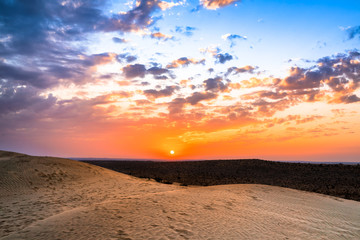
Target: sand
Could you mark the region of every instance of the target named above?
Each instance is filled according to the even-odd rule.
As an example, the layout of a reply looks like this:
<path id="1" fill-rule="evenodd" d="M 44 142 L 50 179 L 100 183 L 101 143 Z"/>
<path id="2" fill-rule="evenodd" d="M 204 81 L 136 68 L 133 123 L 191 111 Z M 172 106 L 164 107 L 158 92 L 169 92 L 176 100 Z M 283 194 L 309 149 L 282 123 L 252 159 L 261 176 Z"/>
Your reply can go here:
<path id="1" fill-rule="evenodd" d="M 290 189 L 263 185 L 242 184 L 205 187 L 185 187 L 172 184 L 161 184 L 151 180 L 140 179 L 84 163 L 60 158 L 44 158 L 0 152 L 0 239 L 208 239 L 360 239 L 360 202 Z"/>

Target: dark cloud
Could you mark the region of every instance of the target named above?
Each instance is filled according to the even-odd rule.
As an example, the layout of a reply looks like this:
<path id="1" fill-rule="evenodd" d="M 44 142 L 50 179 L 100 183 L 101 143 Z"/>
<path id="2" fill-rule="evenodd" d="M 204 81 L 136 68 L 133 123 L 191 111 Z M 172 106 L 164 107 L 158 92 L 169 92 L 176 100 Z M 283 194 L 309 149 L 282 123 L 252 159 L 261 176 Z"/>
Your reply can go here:
<path id="1" fill-rule="evenodd" d="M 136 60 L 137 60 L 137 56 L 132 55 L 129 53 L 122 53 L 124 54 L 119 54 L 117 55 L 117 59 L 121 64 L 124 61 L 128 63 L 130 63 Z"/>
<path id="2" fill-rule="evenodd" d="M 340 54 L 333 57 L 327 57 L 318 60 L 316 66 L 307 69 L 296 67 L 291 68 L 290 75 L 282 80 L 278 87 L 281 89 L 287 89 L 291 90 L 300 89 L 310 89 L 319 88 L 323 84 L 327 84 L 333 91 L 338 92 L 342 91 L 350 87 L 353 91 L 359 87 L 360 78 L 358 74 L 360 71 L 360 65 L 359 52 L 353 51 L 346 54 Z"/>
<path id="3" fill-rule="evenodd" d="M 183 118 L 183 111 L 186 104 L 196 105 L 197 104 L 201 101 L 205 100 L 216 99 L 218 95 L 214 93 L 210 92 L 200 93 L 202 92 L 194 92 L 192 95 L 186 98 L 176 98 L 169 102 L 168 105 L 169 116 L 174 119 L 181 118 Z"/>
<path id="4" fill-rule="evenodd" d="M 215 99 L 218 95 L 214 93 L 210 92 L 200 93 L 202 92 L 194 92 L 191 96 L 186 98 L 186 102 L 192 104 L 190 105 L 195 105 L 201 101 L 206 100 Z"/>
<path id="5" fill-rule="evenodd" d="M 233 56 L 227 53 L 223 54 L 219 54 L 215 55 L 215 57 L 219 63 L 223 64 L 227 61 L 229 61 L 233 59 Z"/>
<path id="6" fill-rule="evenodd" d="M 145 28 L 143 27 L 151 26 L 157 20 L 150 15 L 161 8 L 159 5 L 162 1 L 152 0 L 141 0 L 135 8 L 123 14 L 115 14 L 110 18 L 104 19 L 98 23 L 97 28 L 103 31 L 119 31 L 126 32 L 135 31 Z"/>
<path id="7" fill-rule="evenodd" d="M 0 97 L 0 116 L 13 112 L 18 112 L 24 110 L 34 112 L 39 112 L 43 110 L 47 109 L 55 104 L 57 99 L 50 94 L 46 97 L 39 95 L 39 91 L 35 88 L 31 87 L 24 87 L 14 88 L 11 86 L 6 86 L 6 84 L 1 84 Z"/>
<path id="8" fill-rule="evenodd" d="M 267 91 L 263 91 L 265 92 L 260 92 L 259 96 L 262 98 L 264 97 L 276 100 L 277 99 L 281 99 L 287 96 L 287 93 L 285 92 L 279 92 Z"/>
<path id="9" fill-rule="evenodd" d="M 263 99 L 259 99 L 252 103 L 252 106 L 257 107 L 257 114 L 267 116 L 272 116 L 275 112 L 284 110 L 290 106 L 291 106 L 292 102 L 292 101 L 286 99 L 282 99 L 277 101 L 266 101 Z"/>
<path id="10" fill-rule="evenodd" d="M 347 96 L 341 96 L 340 98 L 341 102 L 347 103 L 351 103 L 358 102 L 360 101 L 360 98 L 354 94 Z"/>
<path id="11" fill-rule="evenodd" d="M 317 61 L 317 65 L 307 68 L 294 67 L 290 69 L 290 74 L 283 79 L 273 82 L 273 86 L 276 93 L 262 93 L 260 96 L 268 97 L 274 99 L 280 99 L 283 94 L 285 100 L 285 98 L 298 101 L 299 99 L 310 102 L 317 101 L 326 101 L 330 103 L 351 103 L 358 102 L 359 99 L 355 92 L 360 86 L 360 78 L 358 73 L 360 72 L 360 53 L 355 50 L 344 54 L 340 54 L 330 57 L 321 58 Z M 325 91 L 323 89 L 326 85 L 329 90 Z M 328 94 L 327 92 L 332 92 L 332 94 Z"/>
<path id="12" fill-rule="evenodd" d="M 23 84 L 27 85 L 30 84 L 37 87 L 41 88 L 45 88 L 51 86 L 52 84 L 46 80 L 41 72 L 35 71 L 26 70 L 18 66 L 14 66 L 2 63 L 0 63 L 0 79 L 5 79 L 8 81 L 15 81 L 20 83 L 18 84 Z"/>
<path id="13" fill-rule="evenodd" d="M 36 1 L 0 1 L 0 23 L 1 25 L 0 34 L 4 36 L 9 36 L 9 41 L 0 46 L 1 54 L 37 54 L 40 50 L 47 51 L 50 44 L 53 50 L 59 48 L 60 41 L 82 40 L 82 35 L 89 32 L 110 31 L 117 31 L 124 32 L 137 31 L 154 23 L 152 13 L 159 9 L 160 1 L 154 0 L 143 0 L 139 2 L 138 6 L 125 13 L 114 14 L 110 17 L 106 16 L 103 10 L 107 2 L 94 0 L 58 1 L 34 0 Z"/>
<path id="14" fill-rule="evenodd" d="M 171 77 L 174 78 L 174 77 L 168 69 L 155 66 L 148 69 L 146 69 L 145 65 L 141 64 L 134 64 L 132 65 L 128 65 L 123 68 L 123 74 L 124 74 L 126 78 L 130 79 L 132 78 L 139 77 L 143 78 L 147 74 L 151 74 L 156 79 L 161 80 L 168 79 L 168 76 L 167 76 L 163 74 L 167 74 Z"/>
<path id="15" fill-rule="evenodd" d="M 330 77 L 327 81 L 326 79 L 326 84 L 336 92 L 343 91 L 345 90 L 345 87 L 349 80 L 343 77 Z"/>
<path id="16" fill-rule="evenodd" d="M 180 88 L 177 86 L 166 86 L 166 88 L 164 89 L 159 90 L 151 89 L 145 90 L 143 91 L 146 96 L 151 98 L 155 98 L 166 97 L 170 96 L 176 91 L 174 90 L 178 90 Z"/>
<path id="17" fill-rule="evenodd" d="M 47 44 L 47 21 L 54 21 L 53 17 L 47 9 L 53 7 L 54 3 L 46 1 L 1 1 L 0 4 L 0 35 L 4 36 L 8 36 L 9 40 L 1 43 L 0 51 L 0 55 L 25 54 L 33 54 L 40 50 L 44 50 Z M 56 2 L 55 5 L 59 5 Z"/>
<path id="18" fill-rule="evenodd" d="M 146 70 L 145 65 L 139 64 L 135 64 L 133 65 L 129 65 L 125 66 L 122 70 L 123 70 L 123 74 L 124 74 L 126 78 L 130 79 L 132 78 L 139 77 L 144 78 L 146 73 Z"/>
<path id="19" fill-rule="evenodd" d="M 152 67 L 147 70 L 147 74 L 152 74 L 154 78 L 155 79 L 160 80 L 164 80 L 169 79 L 169 75 L 171 78 L 175 78 L 175 77 L 168 69 L 155 66 L 156 67 Z M 168 76 L 167 76 L 163 74 L 168 74 Z M 160 66 L 159 63 L 158 65 Z"/>
<path id="20" fill-rule="evenodd" d="M 164 75 L 156 75 L 155 74 L 154 79 L 159 80 L 165 80 L 170 78 Z"/>
<path id="21" fill-rule="evenodd" d="M 227 89 L 228 85 L 223 83 L 222 80 L 224 80 L 220 77 L 215 77 L 217 78 L 210 78 L 204 81 L 205 90 L 208 91 L 218 92 L 219 91 L 223 91 Z"/>
<path id="22" fill-rule="evenodd" d="M 145 81 L 140 83 L 142 87 L 143 86 L 147 86 L 151 84 L 150 83 Z"/>
<path id="23" fill-rule="evenodd" d="M 86 68 L 95 64 L 91 56 L 90 56 L 82 60 L 74 60 L 68 59 L 64 57 L 63 60 L 66 63 L 72 64 L 70 65 L 62 65 L 57 63 L 50 59 L 46 62 L 38 64 L 36 61 L 32 62 L 27 66 L 27 64 L 15 65 L 11 65 L 4 63 L 0 62 L 0 78 L 6 81 L 10 81 L 14 87 L 24 85 L 31 85 L 35 87 L 43 89 L 55 86 L 62 83 L 71 82 L 77 84 L 81 84 L 85 79 L 86 73 L 85 75 Z"/>
<path id="24" fill-rule="evenodd" d="M 181 114 L 183 111 L 183 109 L 187 101 L 183 98 L 174 98 L 168 105 L 168 107 L 169 115 L 173 117 L 181 115 Z"/>
<path id="25" fill-rule="evenodd" d="M 354 26 L 356 27 L 352 27 L 347 30 L 348 35 L 348 39 L 352 39 L 358 37 L 360 38 L 360 26 Z"/>
<path id="26" fill-rule="evenodd" d="M 39 44 L 49 41 L 48 36 L 49 33 L 55 34 L 56 38 L 76 40 L 81 34 L 89 32 L 106 31 L 114 31 L 127 32 L 139 30 L 154 23 L 152 15 L 155 11 L 160 9 L 159 5 L 162 1 L 152 0 L 143 0 L 139 1 L 136 7 L 125 13 L 118 13 L 108 17 L 102 10 L 107 3 L 106 1 L 88 0 L 66 1 L 56 1 L 37 0 L 33 1 L 1 1 L 0 6 L 0 20 L 5 26 L 1 28 L 1 32 L 5 35 L 9 34 L 12 35 L 13 43 L 20 48 L 20 43 L 41 45 Z M 121 41 L 124 39 L 114 38 Z M 31 38 L 33 41 L 26 41 Z M 26 49 L 27 45 L 22 48 Z"/>
<path id="27" fill-rule="evenodd" d="M 125 13 L 117 13 L 110 16 L 103 10 L 107 8 L 108 1 L 88 0 L 64 1 L 54 1 L 38 0 L 30 1 L 8 0 L 0 2 L 0 35 L 2 39 L 0 43 L 0 56 L 6 59 L 6 63 L 1 63 L 1 78 L 7 81 L 11 81 L 14 88 L 24 84 L 44 88 L 53 87 L 60 84 L 67 84 L 71 83 L 80 84 L 94 80 L 88 67 L 111 61 L 113 55 L 106 53 L 89 56 L 86 52 L 85 44 L 78 44 L 86 40 L 87 33 L 116 31 L 120 33 L 140 30 L 153 24 L 155 21 L 152 15 L 155 11 L 159 10 L 161 2 L 156 0 L 142 0 L 131 10 Z M 116 57 L 129 63 L 136 60 L 135 56 L 121 54 Z M 114 37 L 114 42 L 123 42 L 126 40 Z"/>
<path id="28" fill-rule="evenodd" d="M 152 67 L 148 69 L 147 72 L 147 73 L 158 76 L 159 75 L 161 75 L 169 72 L 169 70 L 165 68 L 157 67 Z"/>
<path id="29" fill-rule="evenodd" d="M 297 89 L 318 88 L 320 87 L 320 80 L 322 80 L 322 75 L 319 71 L 312 72 L 302 68 L 296 67 L 292 67 L 290 71 L 290 76 L 289 76 L 284 79 L 283 78 L 281 89 L 287 89 L 291 90 Z"/>
<path id="30" fill-rule="evenodd" d="M 256 67 L 252 67 L 254 66 L 246 65 L 248 66 L 240 67 L 232 67 L 228 68 L 226 75 L 227 73 L 227 75 L 233 73 L 233 74 L 246 73 L 246 72 L 249 73 L 254 73 L 254 70 L 258 68 Z"/>

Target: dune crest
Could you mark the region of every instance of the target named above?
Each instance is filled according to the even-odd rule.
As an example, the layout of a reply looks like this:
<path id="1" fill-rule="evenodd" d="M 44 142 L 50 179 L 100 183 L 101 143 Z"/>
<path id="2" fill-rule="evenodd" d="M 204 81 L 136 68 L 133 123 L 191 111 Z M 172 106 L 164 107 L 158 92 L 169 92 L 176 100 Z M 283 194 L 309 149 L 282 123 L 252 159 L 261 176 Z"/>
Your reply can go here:
<path id="1" fill-rule="evenodd" d="M 0 239 L 287 239 L 360 239 L 360 203 L 353 201 L 278 187 L 246 184 L 204 187 L 185 187 L 163 184 L 152 181 L 140 179 L 88 164 L 67 159 L 44 157 L 37 157 L 0 151 Z"/>

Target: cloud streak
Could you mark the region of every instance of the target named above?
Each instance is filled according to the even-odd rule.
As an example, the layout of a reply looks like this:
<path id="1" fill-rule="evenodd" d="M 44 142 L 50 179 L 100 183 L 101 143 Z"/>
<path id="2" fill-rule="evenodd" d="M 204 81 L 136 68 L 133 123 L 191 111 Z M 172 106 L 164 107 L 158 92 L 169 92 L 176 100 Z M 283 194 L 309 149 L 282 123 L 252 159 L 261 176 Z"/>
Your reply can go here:
<path id="1" fill-rule="evenodd" d="M 201 6 L 202 6 L 207 9 L 214 10 L 230 5 L 234 4 L 238 2 L 241 2 L 241 0 L 200 0 Z"/>

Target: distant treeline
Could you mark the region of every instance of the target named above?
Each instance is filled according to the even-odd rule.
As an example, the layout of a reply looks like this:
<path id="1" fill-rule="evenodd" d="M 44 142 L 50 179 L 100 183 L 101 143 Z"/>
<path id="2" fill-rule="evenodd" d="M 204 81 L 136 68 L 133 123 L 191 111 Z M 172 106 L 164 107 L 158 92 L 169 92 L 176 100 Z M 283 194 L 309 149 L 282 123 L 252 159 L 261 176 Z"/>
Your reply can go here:
<path id="1" fill-rule="evenodd" d="M 360 164 L 355 165 L 333 164 L 285 163 L 287 162 L 274 162 L 254 159 L 252 160 L 222 160 L 200 161 L 176 162 L 127 161 L 83 161 L 85 162 L 141 178 L 150 178 L 162 183 L 170 184 L 176 182 L 182 185 L 199 185 L 203 186 L 227 184 L 262 184 L 285 187 L 313 192 L 330 195 L 338 197 L 360 201 Z"/>

